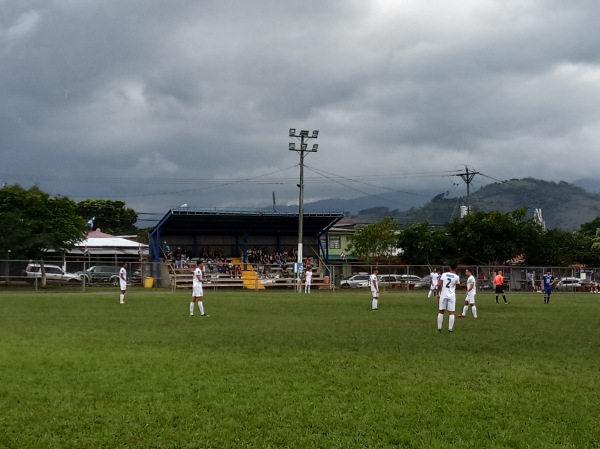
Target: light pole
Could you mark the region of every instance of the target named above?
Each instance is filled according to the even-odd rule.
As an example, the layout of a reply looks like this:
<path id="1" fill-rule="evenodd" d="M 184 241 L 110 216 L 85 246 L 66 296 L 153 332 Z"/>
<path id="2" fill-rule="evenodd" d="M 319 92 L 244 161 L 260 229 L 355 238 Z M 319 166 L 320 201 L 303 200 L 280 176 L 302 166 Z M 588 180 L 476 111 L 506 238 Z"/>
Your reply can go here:
<path id="1" fill-rule="evenodd" d="M 306 141 L 317 138 L 319 131 L 317 130 L 312 131 L 312 135 L 309 136 L 309 130 L 301 130 L 298 135 L 295 128 L 289 128 L 289 137 L 293 137 L 300 140 L 300 147 L 298 150 L 295 143 L 289 143 L 289 151 L 296 151 L 300 156 L 300 180 L 298 185 L 299 189 L 299 207 L 298 230 L 297 270 L 297 285 L 300 285 L 300 281 L 302 277 L 303 245 L 303 202 L 304 178 L 303 174 L 305 153 L 310 152 L 317 152 L 318 146 L 317 144 L 313 144 L 312 149 L 309 150 Z"/>

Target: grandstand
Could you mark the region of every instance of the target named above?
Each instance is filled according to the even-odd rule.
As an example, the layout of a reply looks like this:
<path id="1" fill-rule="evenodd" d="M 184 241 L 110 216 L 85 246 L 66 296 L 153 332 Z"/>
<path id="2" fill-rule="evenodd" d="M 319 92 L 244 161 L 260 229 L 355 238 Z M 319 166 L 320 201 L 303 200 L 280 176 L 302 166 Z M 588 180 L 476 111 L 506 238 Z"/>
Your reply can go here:
<path id="1" fill-rule="evenodd" d="M 289 287 L 295 284 L 294 266 L 298 241 L 298 214 L 284 212 L 198 210 L 182 208 L 169 210 L 150 233 L 150 271 L 157 277 L 159 284 L 168 281 L 173 288 L 191 288 L 192 271 L 196 261 L 200 259 L 206 262 L 206 286 L 257 289 L 276 287 Z M 327 282 L 329 257 L 328 232 L 344 215 L 340 213 L 313 213 L 303 213 L 303 256 L 309 258 L 313 273 L 313 285 L 317 287 Z M 183 265 L 162 249 L 166 241 L 172 253 L 178 249 L 191 257 Z M 252 254 L 258 247 L 262 256 L 275 257 L 274 263 L 267 263 L 266 259 L 252 260 Z"/>

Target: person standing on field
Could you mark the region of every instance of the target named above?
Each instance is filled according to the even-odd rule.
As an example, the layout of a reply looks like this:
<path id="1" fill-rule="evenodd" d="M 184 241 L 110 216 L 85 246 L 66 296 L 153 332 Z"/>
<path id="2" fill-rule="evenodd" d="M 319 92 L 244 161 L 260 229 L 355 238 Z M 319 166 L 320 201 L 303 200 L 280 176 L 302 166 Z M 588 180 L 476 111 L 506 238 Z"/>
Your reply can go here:
<path id="1" fill-rule="evenodd" d="M 127 270 L 128 264 L 126 261 L 122 266 L 119 271 L 120 296 L 120 304 L 124 304 L 124 300 L 127 287 Z"/>
<path id="2" fill-rule="evenodd" d="M 378 269 L 373 269 L 372 273 L 369 277 L 369 284 L 371 289 L 372 301 L 372 310 L 378 310 L 378 304 L 379 292 L 378 279 L 377 277 L 378 273 Z"/>
<path id="3" fill-rule="evenodd" d="M 556 280 L 552 274 L 549 268 L 542 277 L 543 288 L 544 304 L 549 304 L 553 285 L 555 284 Z"/>
<path id="4" fill-rule="evenodd" d="M 204 310 L 203 301 L 203 272 L 202 270 L 203 266 L 201 261 L 198 261 L 196 269 L 194 270 L 193 279 L 193 283 L 192 300 L 190 303 L 190 317 L 194 316 L 194 304 L 197 303 L 201 316 L 205 317 L 206 315 Z"/>
<path id="5" fill-rule="evenodd" d="M 438 281 L 438 287 L 437 294 L 439 306 L 439 313 L 437 319 L 437 331 L 441 332 L 443 324 L 444 313 L 447 309 L 449 316 L 448 332 L 452 332 L 455 320 L 456 295 L 455 292 L 456 286 L 460 284 L 460 279 L 456 272 L 457 264 L 452 264 L 449 271 L 443 273 Z"/>
<path id="6" fill-rule="evenodd" d="M 306 268 L 304 284 L 304 291 L 306 294 L 310 294 L 311 285 L 312 277 L 312 268 L 309 264 Z"/>
<path id="7" fill-rule="evenodd" d="M 466 297 L 463 308 L 463 312 L 459 315 L 459 319 L 465 317 L 468 311 L 470 305 L 473 316 L 473 318 L 477 318 L 477 309 L 475 304 L 476 286 L 476 281 L 470 269 L 466 269 L 465 272 L 468 277 L 466 285 L 467 287 Z"/>
<path id="8" fill-rule="evenodd" d="M 496 275 L 494 279 L 495 290 L 496 296 L 496 303 L 499 303 L 499 294 L 500 296 L 501 294 L 505 304 L 509 304 L 509 303 L 506 298 L 504 291 L 504 281 L 503 272 L 502 270 L 498 270 Z"/>
<path id="9" fill-rule="evenodd" d="M 430 274 L 430 289 L 428 294 L 428 298 L 430 298 L 433 293 L 434 297 L 437 291 L 438 285 L 439 276 L 440 276 L 436 268 L 433 268 Z"/>

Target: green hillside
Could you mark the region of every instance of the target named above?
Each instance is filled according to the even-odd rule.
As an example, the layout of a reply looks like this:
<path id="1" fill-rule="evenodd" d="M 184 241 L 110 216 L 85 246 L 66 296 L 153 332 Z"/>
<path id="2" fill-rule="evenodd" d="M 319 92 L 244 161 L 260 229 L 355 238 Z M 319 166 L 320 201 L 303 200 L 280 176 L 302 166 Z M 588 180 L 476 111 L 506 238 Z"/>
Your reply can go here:
<path id="1" fill-rule="evenodd" d="M 557 183 L 539 180 L 531 178 L 525 178 L 496 183 L 485 186 L 470 195 L 471 210 L 476 210 L 509 212 L 522 207 L 528 207 L 528 215 L 532 216 L 535 209 L 540 208 L 548 229 L 558 228 L 567 231 L 573 231 L 578 230 L 581 224 L 592 221 L 600 216 L 600 195 L 590 193 L 578 187 L 562 181 Z M 419 222 L 426 221 L 434 225 L 441 225 L 453 218 L 460 216 L 460 206 L 467 204 L 467 197 L 447 198 L 442 193 L 420 208 L 413 208 L 407 211 L 388 211 L 401 225 L 408 225 Z M 385 215 L 381 207 L 361 211 L 354 218 L 371 220 Z"/>

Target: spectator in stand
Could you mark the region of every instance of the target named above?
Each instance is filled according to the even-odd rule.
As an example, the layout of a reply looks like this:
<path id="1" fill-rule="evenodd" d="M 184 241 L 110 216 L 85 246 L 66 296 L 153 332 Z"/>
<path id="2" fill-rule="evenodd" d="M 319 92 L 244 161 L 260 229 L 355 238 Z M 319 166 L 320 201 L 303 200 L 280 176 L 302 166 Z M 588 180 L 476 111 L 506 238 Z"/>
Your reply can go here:
<path id="1" fill-rule="evenodd" d="M 162 251 L 164 255 L 166 260 L 170 260 L 171 258 L 171 253 L 170 248 L 167 242 L 168 241 L 165 241 L 162 246 Z"/>
<path id="2" fill-rule="evenodd" d="M 174 251 L 173 256 L 175 268 L 181 268 L 181 262 L 182 252 L 180 247 L 176 247 L 178 248 Z"/>

